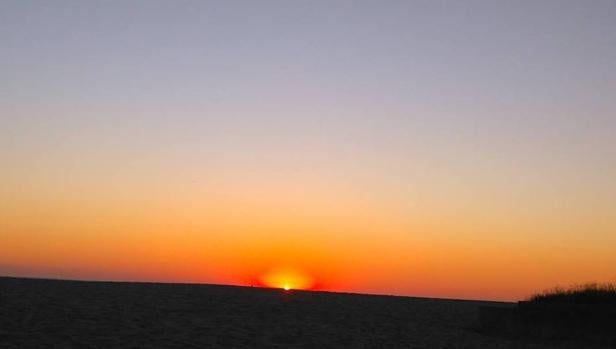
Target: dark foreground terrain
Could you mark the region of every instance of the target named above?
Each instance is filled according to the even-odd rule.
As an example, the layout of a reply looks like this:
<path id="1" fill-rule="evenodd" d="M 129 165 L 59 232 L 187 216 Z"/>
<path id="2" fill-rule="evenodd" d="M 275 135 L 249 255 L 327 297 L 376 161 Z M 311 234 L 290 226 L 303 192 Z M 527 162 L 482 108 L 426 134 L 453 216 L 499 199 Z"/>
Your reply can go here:
<path id="1" fill-rule="evenodd" d="M 233 348 L 252 347 L 275 348 L 566 348 L 592 347 L 582 343 L 524 341 L 484 335 L 478 331 L 477 307 L 491 302 L 461 301 L 399 297 L 293 291 L 209 285 L 87 282 L 7 278 L 0 277 L 0 348 Z"/>

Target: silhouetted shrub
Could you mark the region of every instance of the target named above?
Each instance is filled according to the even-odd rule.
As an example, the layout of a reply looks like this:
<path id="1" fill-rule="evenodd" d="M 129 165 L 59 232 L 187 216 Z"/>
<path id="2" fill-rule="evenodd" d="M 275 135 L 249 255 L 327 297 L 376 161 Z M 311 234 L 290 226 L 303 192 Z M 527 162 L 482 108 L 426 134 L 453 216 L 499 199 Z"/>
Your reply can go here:
<path id="1" fill-rule="evenodd" d="M 530 304 L 583 304 L 603 306 L 611 306 L 616 305 L 616 284 L 607 283 L 603 284 L 592 283 L 590 284 L 579 285 L 568 288 L 556 288 L 532 295 L 528 300 Z"/>
<path id="2" fill-rule="evenodd" d="M 565 288 L 556 288 L 533 295 L 524 301 L 519 301 L 516 307 L 490 306 L 479 307 L 479 317 L 482 328 L 486 333 L 498 334 L 515 337 L 526 337 L 561 340 L 578 340 L 582 342 L 595 342 L 612 346 L 616 348 L 616 296 L 616 284 L 586 284 Z"/>

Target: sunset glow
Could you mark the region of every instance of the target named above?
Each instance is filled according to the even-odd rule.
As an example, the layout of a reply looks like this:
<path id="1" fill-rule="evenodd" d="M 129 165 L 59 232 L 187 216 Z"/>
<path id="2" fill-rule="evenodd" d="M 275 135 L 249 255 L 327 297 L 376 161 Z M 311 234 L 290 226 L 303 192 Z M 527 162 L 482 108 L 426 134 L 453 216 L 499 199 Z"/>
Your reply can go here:
<path id="1" fill-rule="evenodd" d="M 314 280 L 308 275 L 298 270 L 288 269 L 278 269 L 272 270 L 261 276 L 259 279 L 263 286 L 274 288 L 281 288 L 285 290 L 296 289 L 302 290 L 311 289 L 314 285 Z"/>

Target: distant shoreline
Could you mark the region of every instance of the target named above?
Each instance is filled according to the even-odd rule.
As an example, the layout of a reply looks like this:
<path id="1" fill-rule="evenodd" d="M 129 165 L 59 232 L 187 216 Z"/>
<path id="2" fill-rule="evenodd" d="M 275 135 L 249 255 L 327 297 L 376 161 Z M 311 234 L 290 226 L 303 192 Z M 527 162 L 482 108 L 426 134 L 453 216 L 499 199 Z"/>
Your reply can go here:
<path id="1" fill-rule="evenodd" d="M 48 277 L 12 276 L 0 275 L 0 279 L 16 279 L 65 282 L 84 283 L 102 283 L 125 284 L 159 285 L 170 286 L 176 285 L 181 286 L 225 287 L 270 290 L 281 290 L 277 288 L 258 286 L 252 286 L 225 284 L 186 282 L 143 281 L 123 280 L 103 280 L 81 279 L 67 279 Z M 509 304 L 513 305 L 518 302 L 512 301 L 501 301 L 477 299 L 466 299 L 452 298 L 430 297 L 414 296 L 390 294 L 380 294 L 321 290 L 294 290 L 291 292 L 304 292 L 328 294 L 359 296 L 381 297 L 402 298 L 406 298 L 423 300 L 469 302 L 480 302 L 502 304 Z"/>

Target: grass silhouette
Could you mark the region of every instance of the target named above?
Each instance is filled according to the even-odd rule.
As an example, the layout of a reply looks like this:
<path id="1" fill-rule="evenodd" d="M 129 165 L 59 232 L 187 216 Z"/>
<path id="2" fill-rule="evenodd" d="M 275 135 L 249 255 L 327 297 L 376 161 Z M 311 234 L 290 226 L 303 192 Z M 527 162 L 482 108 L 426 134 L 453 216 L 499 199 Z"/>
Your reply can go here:
<path id="1" fill-rule="evenodd" d="M 587 343 L 606 344 L 610 347 L 616 348 L 616 324 L 613 320 L 616 316 L 616 284 L 610 283 L 590 283 L 564 288 L 558 287 L 534 294 L 525 300 L 518 302 L 517 306 L 512 308 L 493 306 L 486 306 L 480 307 L 480 322 L 483 330 L 487 333 L 497 334 L 517 338 L 536 338 L 560 341 L 576 341 L 580 343 Z M 587 345 L 580 344 L 580 348 Z"/>
<path id="2" fill-rule="evenodd" d="M 562 288 L 558 287 L 532 295 L 528 300 L 529 303 L 538 305 L 543 304 L 582 304 L 602 306 L 612 305 L 616 305 L 616 284 L 610 283 L 589 283 L 587 284 L 577 285 L 567 288 Z"/>

